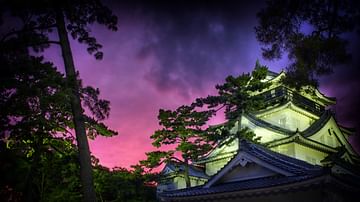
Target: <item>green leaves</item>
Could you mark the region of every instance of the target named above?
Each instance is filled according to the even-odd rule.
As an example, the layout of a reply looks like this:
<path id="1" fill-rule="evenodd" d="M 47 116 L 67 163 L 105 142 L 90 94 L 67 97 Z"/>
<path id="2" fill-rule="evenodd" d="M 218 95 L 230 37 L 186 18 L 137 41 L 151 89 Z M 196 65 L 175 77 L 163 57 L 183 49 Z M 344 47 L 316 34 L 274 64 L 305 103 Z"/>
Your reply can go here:
<path id="1" fill-rule="evenodd" d="M 257 60 L 254 70 L 251 74 L 243 74 L 239 76 L 235 77 L 231 76 L 227 77 L 225 83 L 221 85 L 217 85 L 216 88 L 218 91 L 218 95 L 214 96 L 209 96 L 205 98 L 197 98 L 195 106 L 200 107 L 206 106 L 211 109 L 216 109 L 215 112 L 221 108 L 225 107 L 225 115 L 228 120 L 232 120 L 237 118 L 244 112 L 246 112 L 258 109 L 262 107 L 262 97 L 251 96 L 252 92 L 260 91 L 266 88 L 269 84 L 261 81 L 267 76 L 268 67 L 260 65 Z"/>
<path id="2" fill-rule="evenodd" d="M 8 183 L 11 188 L 24 195 L 28 190 L 39 194 L 32 197 L 46 201 L 60 201 L 64 198 L 75 201 L 80 200 L 80 185 L 78 175 L 79 170 L 78 163 L 77 148 L 74 144 L 74 137 L 71 133 L 74 126 L 72 113 L 69 100 L 70 92 L 64 77 L 50 62 L 43 62 L 42 57 L 35 57 L 21 54 L 14 56 L 14 52 L 4 52 L 0 49 L 0 69 L 2 73 L 0 77 L 0 107 L 1 111 L 0 118 L 0 143 L 5 142 L 5 152 L 17 154 L 17 159 L 27 166 L 19 171 L 31 177 L 20 179 L 26 183 L 15 180 Z M 99 121 L 107 117 L 109 110 L 109 101 L 99 99 L 99 91 L 87 86 L 81 93 L 87 107 L 91 108 L 89 115 L 84 117 L 86 121 L 86 127 L 89 137 L 93 138 L 99 135 L 110 136 L 118 134 Z M 7 164 L 10 162 L 3 162 L 0 164 Z M 10 173 L 10 170 L 2 173 Z M 89 117 L 93 113 L 94 117 Z M 54 184 L 55 180 L 59 184 Z"/>
<path id="3" fill-rule="evenodd" d="M 168 151 L 155 151 L 146 153 L 147 159 L 145 160 L 140 161 L 140 165 L 144 166 L 151 169 L 155 168 L 162 164 L 164 162 L 170 159 L 171 159 L 171 157 L 174 153 L 174 151 L 170 150 Z"/>
<path id="4" fill-rule="evenodd" d="M 189 106 L 183 105 L 173 111 L 160 109 L 158 117 L 159 123 L 162 127 L 161 129 L 155 131 L 153 135 L 151 135 L 151 139 L 153 139 L 153 145 L 157 148 L 161 148 L 164 146 L 170 146 L 174 148 L 166 151 L 156 151 L 147 153 L 147 160 L 141 161 L 140 163 L 145 166 L 152 169 L 160 165 L 164 162 L 173 161 L 173 160 L 187 162 L 190 160 L 195 160 L 209 151 L 212 147 L 212 143 L 206 136 L 205 125 L 209 119 L 215 112 L 212 110 L 199 111 L 195 110 L 196 106 L 194 105 Z M 177 158 L 175 155 L 175 151 L 180 152 L 182 159 Z"/>

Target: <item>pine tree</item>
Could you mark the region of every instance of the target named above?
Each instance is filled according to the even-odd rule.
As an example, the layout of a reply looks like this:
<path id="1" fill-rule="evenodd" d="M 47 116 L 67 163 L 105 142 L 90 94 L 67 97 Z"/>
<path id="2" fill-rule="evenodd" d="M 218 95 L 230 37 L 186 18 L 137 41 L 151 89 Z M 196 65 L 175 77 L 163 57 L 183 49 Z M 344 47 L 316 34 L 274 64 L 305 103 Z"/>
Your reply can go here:
<path id="1" fill-rule="evenodd" d="M 245 73 L 236 77 L 230 76 L 227 77 L 225 83 L 220 85 L 215 85 L 218 92 L 215 96 L 210 95 L 205 98 L 197 98 L 193 105 L 201 108 L 206 107 L 215 111 L 219 111 L 220 109 L 225 108 L 225 117 L 227 121 L 225 124 L 215 127 L 211 127 L 212 132 L 208 135 L 219 142 L 226 140 L 230 142 L 236 138 L 240 141 L 240 139 L 249 139 L 247 140 L 258 142 L 259 139 L 255 138 L 255 134 L 247 128 L 242 128 L 241 119 L 243 115 L 249 112 L 260 109 L 264 106 L 263 96 L 253 96 L 253 93 L 257 91 L 261 91 L 266 88 L 269 84 L 261 81 L 266 78 L 268 67 L 260 65 L 259 61 L 257 61 L 254 69 L 251 74 Z M 237 126 L 235 134 L 229 132 L 236 126 Z"/>
<path id="2" fill-rule="evenodd" d="M 40 0 L 32 1 L 17 0 L 13 1 L 4 1 L 1 6 L 3 11 L 9 10 L 13 16 L 19 18 L 22 23 L 19 29 L 10 31 L 3 35 L 0 40 L 0 43 L 6 45 L 7 50 L 27 50 L 23 47 L 32 47 L 35 52 L 43 51 L 52 44 L 60 45 L 66 72 L 67 86 L 71 89 L 70 94 L 70 100 L 79 154 L 80 164 L 80 173 L 84 196 L 84 201 L 96 201 L 96 197 L 92 180 L 92 172 L 90 154 L 86 133 L 85 118 L 81 104 L 80 91 L 80 87 L 77 78 L 78 75 L 75 69 L 68 34 L 81 43 L 85 43 L 88 47 L 87 49 L 90 54 L 94 54 L 96 59 L 101 59 L 104 54 L 100 51 L 101 45 L 89 33 L 89 25 L 95 23 L 104 24 L 109 30 L 116 30 L 117 19 L 108 8 L 102 5 L 100 1 L 96 0 L 89 0 L 85 1 L 81 0 Z M 58 36 L 58 40 L 50 40 L 50 33 L 56 29 Z M 14 38 L 18 39 L 12 44 Z"/>
<path id="3" fill-rule="evenodd" d="M 170 163 L 171 161 L 175 161 L 184 166 L 184 176 L 187 188 L 191 186 L 189 174 L 189 164 L 208 152 L 212 147 L 212 142 L 207 139 L 207 134 L 206 129 L 203 129 L 206 123 L 213 114 L 215 112 L 211 110 L 205 111 L 194 111 L 195 106 L 189 106 L 183 105 L 173 111 L 171 110 L 160 110 L 158 116 L 159 122 L 162 127 L 162 129 L 157 130 L 150 138 L 154 140 L 152 144 L 159 149 L 163 146 L 173 146 L 174 149 L 163 151 L 156 151 L 147 153 L 148 159 L 140 163 L 149 168 L 153 168 L 158 166 L 164 162 Z M 180 159 L 176 157 L 176 152 L 180 152 L 182 158 Z"/>
<path id="4" fill-rule="evenodd" d="M 257 40 L 263 45 L 262 49 L 264 58 L 271 60 L 281 58 L 283 54 L 288 54 L 290 62 L 287 68 L 287 76 L 284 81 L 287 84 L 298 89 L 302 86 L 307 85 L 318 86 L 317 77 L 331 73 L 334 67 L 343 64 L 347 64 L 351 56 L 348 49 L 350 39 L 343 36 L 347 33 L 359 31 L 360 26 L 359 20 L 360 14 L 360 2 L 351 0 L 326 0 L 322 1 L 302 0 L 271 0 L 267 2 L 266 7 L 257 14 L 259 24 L 255 27 Z"/>

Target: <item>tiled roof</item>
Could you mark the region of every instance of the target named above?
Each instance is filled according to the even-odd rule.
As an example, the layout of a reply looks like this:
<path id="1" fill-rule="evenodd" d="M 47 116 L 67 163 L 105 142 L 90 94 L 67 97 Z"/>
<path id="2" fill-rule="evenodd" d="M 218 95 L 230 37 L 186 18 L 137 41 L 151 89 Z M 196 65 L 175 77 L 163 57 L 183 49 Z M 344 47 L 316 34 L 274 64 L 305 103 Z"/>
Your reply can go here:
<path id="1" fill-rule="evenodd" d="M 292 173 L 297 174 L 306 174 L 309 172 L 315 172 L 321 170 L 321 167 L 319 166 L 312 165 L 304 161 L 293 158 L 276 152 L 270 150 L 262 146 L 257 144 L 252 143 L 248 142 L 250 141 L 242 140 L 240 144 L 240 151 L 244 151 L 266 162 L 279 168 L 284 169 Z"/>
<path id="2" fill-rule="evenodd" d="M 332 114 L 330 110 L 326 110 L 317 121 L 314 122 L 310 127 L 300 133 L 305 137 L 307 137 L 312 135 L 321 129 L 328 121 L 331 118 Z"/>
<path id="3" fill-rule="evenodd" d="M 274 176 L 268 177 L 249 180 L 240 181 L 227 183 L 215 185 L 211 187 L 207 188 L 203 188 L 203 186 L 199 186 L 197 187 L 167 192 L 160 194 L 161 197 L 178 197 L 193 196 L 213 194 L 220 193 L 238 191 L 253 189 L 270 187 L 275 186 L 293 183 L 313 178 L 320 175 L 300 175 L 298 176 L 287 177 L 285 176 Z"/>
<path id="4" fill-rule="evenodd" d="M 245 114 L 245 117 L 250 121 L 258 126 L 262 127 L 267 128 L 276 132 L 278 132 L 282 134 L 289 135 L 295 134 L 294 133 L 294 132 L 290 130 L 283 128 L 280 127 L 272 124 L 260 119 L 253 115 L 249 114 Z"/>
<path id="5" fill-rule="evenodd" d="M 260 145 L 255 144 L 245 140 L 240 141 L 240 148 L 239 152 L 244 152 L 249 154 L 267 163 L 294 174 L 293 176 L 277 175 L 272 176 L 253 179 L 243 180 L 234 182 L 218 184 L 214 184 L 207 188 L 206 185 L 168 192 L 161 193 L 159 197 L 179 197 L 212 194 L 226 192 L 238 191 L 251 189 L 262 188 L 286 184 L 293 183 L 313 178 L 322 174 L 324 170 L 319 166 L 312 165 L 303 161 L 283 155 L 279 153 L 274 152 Z M 229 166 L 231 162 L 237 158 L 234 158 L 226 165 Z M 217 175 L 215 175 L 207 182 L 209 182 Z M 218 176 L 221 172 L 217 174 Z"/>
<path id="6" fill-rule="evenodd" d="M 296 132 L 277 126 L 260 119 L 255 116 L 250 114 L 246 114 L 245 116 L 252 122 L 258 126 L 262 127 L 267 128 L 276 132 L 287 135 L 291 136 L 296 134 Z M 330 110 L 326 110 L 320 117 L 317 121 L 316 121 L 309 127 L 305 130 L 301 132 L 298 133 L 302 134 L 305 138 L 312 135 L 321 129 L 328 121 L 331 117 L 332 114 Z"/>

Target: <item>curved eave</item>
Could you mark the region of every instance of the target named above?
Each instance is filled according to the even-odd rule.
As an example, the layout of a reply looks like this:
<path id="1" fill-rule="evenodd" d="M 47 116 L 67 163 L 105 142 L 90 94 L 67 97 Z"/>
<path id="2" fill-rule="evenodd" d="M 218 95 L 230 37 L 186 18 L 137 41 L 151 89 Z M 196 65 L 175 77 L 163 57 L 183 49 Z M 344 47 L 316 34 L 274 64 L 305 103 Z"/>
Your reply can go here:
<path id="1" fill-rule="evenodd" d="M 258 95 L 265 92 L 266 91 L 272 90 L 273 89 L 283 84 L 280 83 L 280 82 L 282 78 L 282 77 L 286 76 L 285 72 L 283 71 L 282 71 L 273 78 L 269 80 L 265 80 L 262 82 L 270 82 L 271 84 L 271 85 L 261 91 L 252 92 L 249 94 L 253 96 Z M 275 74 L 277 73 L 272 72 Z"/>
<path id="2" fill-rule="evenodd" d="M 295 111 L 296 112 L 306 116 L 310 118 L 316 119 L 320 119 L 318 118 L 320 117 L 307 111 L 297 106 L 293 102 L 289 101 L 281 105 L 271 108 L 262 110 L 258 112 L 257 112 L 253 114 L 257 117 L 260 117 L 268 115 L 279 111 L 284 109 L 289 108 Z"/>
<path id="3" fill-rule="evenodd" d="M 238 151 L 230 151 L 232 152 L 221 153 L 223 154 L 207 157 L 208 158 L 199 159 L 198 161 L 194 161 L 193 165 L 194 164 L 199 164 L 211 162 L 220 160 L 228 158 L 232 158 L 237 152 Z"/>
<path id="4" fill-rule="evenodd" d="M 305 137 L 309 137 L 315 134 L 316 133 L 329 122 L 332 116 L 332 115 L 331 111 L 327 110 L 326 110 L 318 120 L 316 121 L 309 127 L 300 133 Z"/>
<path id="5" fill-rule="evenodd" d="M 300 94 L 309 99 L 325 107 L 329 105 L 337 104 L 336 103 L 336 98 L 332 97 L 328 97 L 323 94 L 317 89 L 314 90 L 315 96 L 315 97 L 307 93 L 303 90 Z M 296 92 L 298 91 L 293 88 L 291 88 L 281 83 L 281 79 L 286 76 L 285 70 L 284 72 L 283 69 L 278 75 L 271 79 L 263 82 L 269 82 L 272 84 L 267 88 L 265 89 L 260 92 L 254 92 L 250 94 L 253 95 L 258 95 L 266 91 L 272 90 L 273 89 L 279 86 L 284 85 L 284 86 L 292 91 Z M 313 87 L 307 86 L 306 86 L 302 88 L 304 89 L 308 89 Z M 275 74 L 273 71 L 272 74 Z"/>
<path id="6" fill-rule="evenodd" d="M 255 116 L 248 114 L 243 115 L 252 123 L 256 125 L 257 126 L 262 127 L 277 133 L 289 136 L 290 135 L 291 135 L 295 132 L 287 129 L 285 129 L 267 122 L 263 120 L 259 119 Z"/>
<path id="7" fill-rule="evenodd" d="M 346 135 L 351 135 L 355 134 L 356 130 L 355 128 L 350 128 L 340 125 L 338 125 L 340 130 L 344 133 L 348 134 Z"/>
<path id="8" fill-rule="evenodd" d="M 305 137 L 304 137 L 298 133 L 297 134 L 290 137 L 285 138 L 266 143 L 266 145 L 270 148 L 294 142 L 297 143 L 304 145 L 323 152 L 328 153 L 332 153 L 337 152 L 337 149 L 318 142 Z"/>
<path id="9" fill-rule="evenodd" d="M 286 76 L 285 71 L 282 70 L 277 76 L 270 80 L 268 81 L 273 82 L 279 82 L 283 76 Z M 273 71 L 272 73 L 274 73 Z"/>
<path id="10" fill-rule="evenodd" d="M 294 135 L 297 131 L 293 131 L 279 127 L 267 122 L 257 118 L 257 117 L 247 114 L 244 116 L 250 121 L 256 125 L 262 127 L 263 127 L 278 133 L 290 136 Z M 328 110 L 323 113 L 323 115 L 310 126 L 306 129 L 300 133 L 306 137 L 308 137 L 316 133 L 317 132 L 330 120 L 331 116 L 331 112 Z"/>
<path id="11" fill-rule="evenodd" d="M 315 95 L 324 102 L 329 105 L 337 104 L 336 103 L 336 98 L 334 97 L 328 97 L 323 94 L 317 89 L 315 91 Z"/>

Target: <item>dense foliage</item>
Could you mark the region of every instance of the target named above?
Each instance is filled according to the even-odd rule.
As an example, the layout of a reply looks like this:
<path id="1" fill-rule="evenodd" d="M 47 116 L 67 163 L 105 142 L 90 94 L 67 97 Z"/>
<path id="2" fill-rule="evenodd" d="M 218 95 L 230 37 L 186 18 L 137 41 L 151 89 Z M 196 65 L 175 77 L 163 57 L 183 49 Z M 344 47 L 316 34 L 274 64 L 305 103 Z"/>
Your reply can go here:
<path id="1" fill-rule="evenodd" d="M 90 125 L 98 124 L 84 115 L 84 111 L 82 107 L 82 100 L 97 118 L 104 118 L 109 114 L 95 110 L 101 108 L 108 110 L 108 102 L 103 102 L 99 100 L 94 100 L 98 103 L 94 106 L 86 98 L 92 99 L 97 96 L 99 91 L 87 88 L 83 89 L 78 82 L 78 75 L 74 63 L 68 35 L 69 33 L 76 40 L 87 45 L 87 51 L 95 56 L 96 59 L 102 59 L 103 54 L 100 50 L 102 46 L 98 43 L 96 39 L 90 35 L 89 25 L 95 23 L 104 25 L 111 30 L 116 30 L 117 17 L 113 15 L 111 11 L 98 0 L 73 0 L 69 1 L 49 0 L 41 0 L 31 1 L 17 0 L 11 1 L 5 0 L 0 2 L 0 17 L 7 15 L 6 21 L 15 22 L 5 33 L 1 33 L 0 43 L 0 47 L 4 53 L 10 51 L 17 58 L 18 52 L 27 53 L 30 47 L 33 51 L 41 53 L 52 44 L 59 46 L 62 54 L 66 75 L 67 94 L 71 109 L 73 123 L 79 155 L 80 173 L 84 201 L 96 201 L 96 195 L 94 189 L 92 176 L 91 159 L 87 137 L 87 132 L 93 136 L 101 128 L 94 128 Z M 58 38 L 53 40 L 54 36 L 50 33 L 56 30 Z M 5 20 L 0 19 L 0 27 Z"/>
<path id="2" fill-rule="evenodd" d="M 69 100 L 69 88 L 63 75 L 49 62 L 44 62 L 42 58 L 28 55 L 26 51 L 19 50 L 16 56 L 13 52 L 2 49 L 0 57 L 1 70 L 0 83 L 0 102 L 1 114 L 0 119 L 1 157 L 2 173 L 9 178 L 2 180 L 1 189 L 2 195 L 6 200 L 10 200 L 14 197 L 24 201 L 59 201 L 69 198 L 75 201 L 80 200 L 80 186 L 78 178 L 79 170 L 77 148 L 74 144 L 74 138 L 73 131 L 74 125 L 72 121 L 73 117 Z M 85 116 L 86 129 L 91 138 L 101 135 L 110 136 L 118 134 L 109 129 L 101 121 L 109 115 L 109 102 L 99 98 L 99 91 L 89 86 L 83 87 L 78 80 L 81 90 L 81 97 L 92 116 Z"/>
<path id="3" fill-rule="evenodd" d="M 287 68 L 287 76 L 285 82 L 298 88 L 303 85 L 309 85 L 318 86 L 317 77 L 326 74 L 332 73 L 334 67 L 348 62 L 351 56 L 348 46 L 351 39 L 345 35 L 355 31 L 359 33 L 360 23 L 360 2 L 353 0 L 268 0 L 265 8 L 258 13 L 259 25 L 255 28 L 258 41 L 263 45 L 263 56 L 267 59 L 277 59 L 281 58 L 283 54 L 288 54 L 290 64 Z"/>
<path id="4" fill-rule="evenodd" d="M 216 85 L 218 93 L 217 95 L 210 95 L 204 98 L 197 98 L 193 105 L 201 108 L 205 107 L 216 112 L 225 107 L 225 117 L 227 121 L 223 124 L 216 127 L 212 127 L 208 130 L 212 137 L 210 138 L 220 141 L 227 139 L 231 141 L 235 138 L 241 139 L 242 138 L 257 142 L 259 139 L 255 139 L 255 134 L 247 128 L 241 128 L 241 117 L 246 113 L 263 108 L 264 106 L 264 101 L 262 96 L 253 96 L 254 93 L 260 92 L 270 84 L 261 81 L 266 77 L 268 70 L 267 66 L 262 66 L 257 60 L 255 66 L 251 74 L 245 73 L 236 77 L 230 76 L 227 77 L 224 84 Z M 235 133 L 229 133 L 235 126 L 237 129 Z"/>
<path id="5" fill-rule="evenodd" d="M 149 168 L 153 168 L 158 166 L 164 161 L 168 162 L 173 160 L 179 162 L 185 166 L 185 176 L 187 187 L 190 187 L 190 181 L 188 173 L 189 169 L 188 167 L 190 162 L 195 160 L 209 151 L 212 147 L 213 142 L 209 140 L 206 132 L 203 127 L 212 115 L 213 115 L 214 111 L 196 111 L 194 106 L 187 106 L 183 105 L 173 111 L 171 110 L 160 110 L 158 115 L 159 123 L 162 127 L 162 128 L 156 131 L 150 138 L 154 140 L 153 145 L 159 149 L 161 146 L 170 145 L 175 148 L 165 151 L 156 151 L 147 153 L 148 159 L 145 161 L 140 162 Z M 180 152 L 182 159 L 176 158 L 176 152 Z"/>

